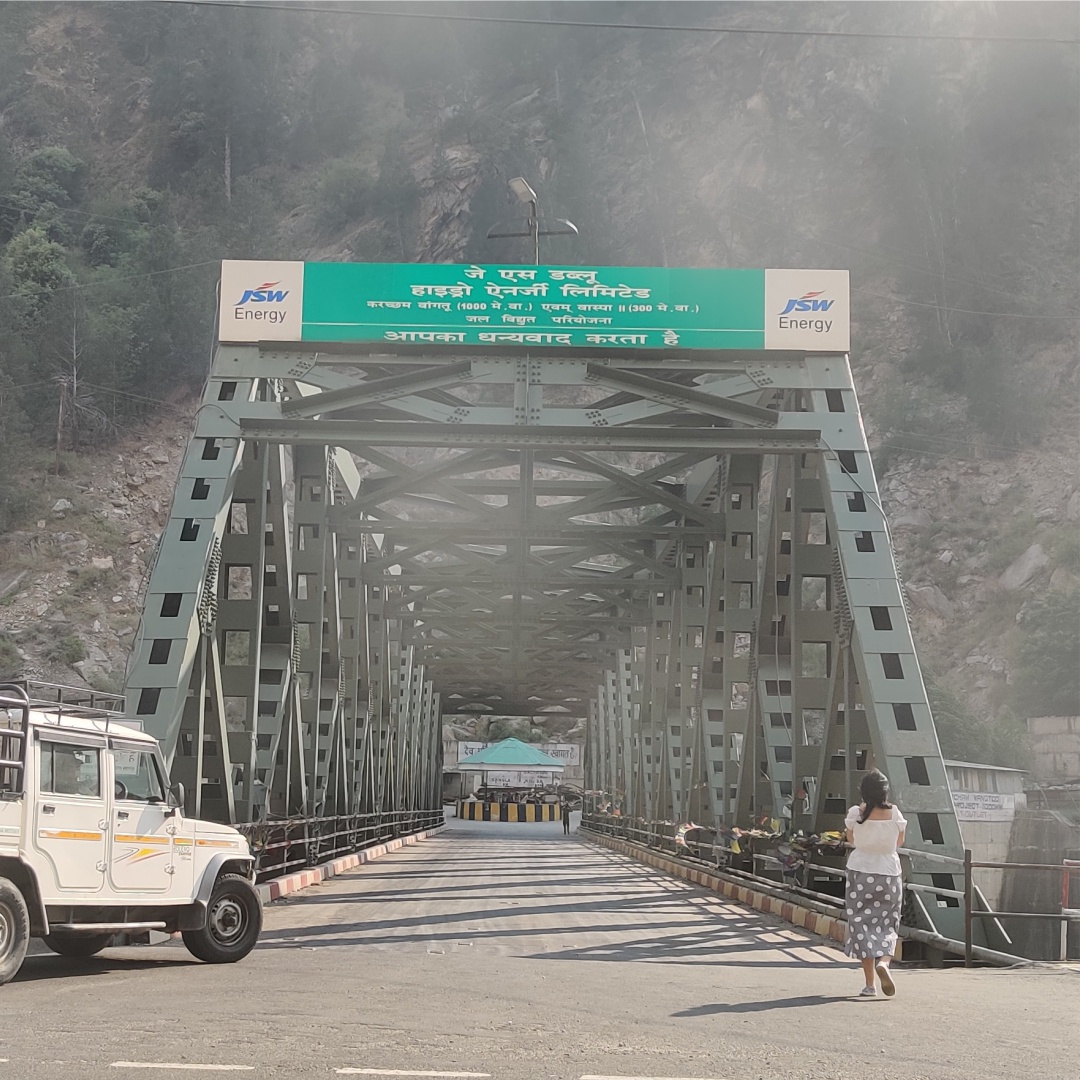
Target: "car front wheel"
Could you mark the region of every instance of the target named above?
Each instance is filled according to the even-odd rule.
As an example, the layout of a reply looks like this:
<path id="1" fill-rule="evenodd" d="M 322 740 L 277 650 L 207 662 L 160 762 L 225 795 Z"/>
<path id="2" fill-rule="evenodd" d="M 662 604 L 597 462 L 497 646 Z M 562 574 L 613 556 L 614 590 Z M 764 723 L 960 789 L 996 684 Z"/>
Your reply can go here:
<path id="1" fill-rule="evenodd" d="M 245 878 L 235 874 L 223 874 L 216 882 L 208 904 L 205 924 L 200 929 L 182 931 L 183 941 L 191 954 L 207 963 L 232 963 L 243 959 L 255 945 L 262 927 L 262 907 L 259 895 L 252 884 Z"/>

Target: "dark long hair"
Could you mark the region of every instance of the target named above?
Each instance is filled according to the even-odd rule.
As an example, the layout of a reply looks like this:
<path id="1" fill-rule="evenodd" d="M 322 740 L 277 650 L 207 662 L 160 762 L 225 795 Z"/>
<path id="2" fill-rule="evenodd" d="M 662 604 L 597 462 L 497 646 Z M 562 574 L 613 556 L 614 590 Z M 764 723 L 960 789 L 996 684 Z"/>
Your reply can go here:
<path id="1" fill-rule="evenodd" d="M 879 808 L 888 810 L 892 808 L 888 801 L 889 791 L 889 781 L 883 773 L 876 769 L 864 774 L 860 786 L 860 795 L 865 807 L 860 818 L 860 823 L 864 823 L 869 817 L 872 809 Z"/>

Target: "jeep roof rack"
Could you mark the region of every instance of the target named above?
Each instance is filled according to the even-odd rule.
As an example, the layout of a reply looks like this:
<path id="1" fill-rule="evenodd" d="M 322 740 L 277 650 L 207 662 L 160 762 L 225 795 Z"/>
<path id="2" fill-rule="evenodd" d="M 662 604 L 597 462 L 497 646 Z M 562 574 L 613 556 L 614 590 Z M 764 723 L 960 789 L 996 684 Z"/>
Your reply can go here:
<path id="1" fill-rule="evenodd" d="M 31 679 L 25 679 L 0 684 L 0 709 L 6 708 L 9 716 L 13 707 L 18 711 L 42 713 L 60 723 L 67 717 L 95 721 L 102 721 L 105 733 L 109 732 L 111 723 L 120 723 L 129 728 L 142 729 L 142 722 L 125 714 L 125 699 L 123 695 Z"/>
<path id="2" fill-rule="evenodd" d="M 62 706 L 67 713 L 89 712 L 95 714 L 108 713 L 122 716 L 126 709 L 125 695 L 94 690 L 87 687 L 77 687 L 27 678 L 8 684 L 22 689 L 35 707 L 54 705 Z"/>

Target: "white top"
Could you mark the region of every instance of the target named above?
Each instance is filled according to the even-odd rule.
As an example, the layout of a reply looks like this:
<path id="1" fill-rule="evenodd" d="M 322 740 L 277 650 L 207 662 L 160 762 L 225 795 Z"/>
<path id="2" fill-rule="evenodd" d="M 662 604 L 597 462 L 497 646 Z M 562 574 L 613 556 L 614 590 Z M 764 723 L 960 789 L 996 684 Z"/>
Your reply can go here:
<path id="1" fill-rule="evenodd" d="M 896 852 L 900 833 L 905 831 L 907 822 L 894 804 L 890 819 L 860 821 L 862 811 L 858 805 L 848 809 L 844 828 L 852 830 L 854 849 L 848 857 L 847 866 L 854 871 L 889 876 L 899 876 L 902 871 L 899 857 Z"/>

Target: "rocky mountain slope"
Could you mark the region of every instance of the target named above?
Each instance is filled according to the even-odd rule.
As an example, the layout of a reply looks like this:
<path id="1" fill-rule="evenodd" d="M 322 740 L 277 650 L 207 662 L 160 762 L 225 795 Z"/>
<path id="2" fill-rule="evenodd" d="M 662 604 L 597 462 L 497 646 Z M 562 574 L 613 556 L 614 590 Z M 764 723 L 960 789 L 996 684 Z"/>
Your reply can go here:
<path id="1" fill-rule="evenodd" d="M 127 661 L 137 628 L 145 576 L 165 524 L 195 405 L 142 425 L 107 450 L 80 457 L 62 476 L 40 473 L 42 517 L 0 536 L 0 668 L 53 681 L 85 684 L 99 690 L 120 691 Z"/>
<path id="2" fill-rule="evenodd" d="M 544 28 L 196 10 L 118 12 L 116 5 L 30 5 L 0 27 L 0 58 L 19 72 L 0 94 L 0 137 L 16 164 L 44 146 L 65 146 L 86 165 L 88 195 L 69 212 L 81 227 L 108 198 L 152 190 L 189 258 L 253 257 L 406 261 L 519 261 L 527 256 L 511 242 L 484 242 L 487 227 L 516 214 L 504 190 L 507 176 L 530 176 L 548 213 L 573 218 L 583 229 L 578 240 L 551 240 L 544 261 L 649 265 L 850 267 L 854 286 L 853 365 L 925 667 L 980 723 L 1024 714 L 1015 687 L 1030 614 L 1053 595 L 1080 624 L 1080 377 L 1075 319 L 1080 246 L 1075 184 L 1080 158 L 1075 47 L 929 39 L 973 35 L 1068 37 L 1064 5 L 834 4 L 514 4 L 511 14 L 805 31 L 791 36 Z M 204 358 L 195 356 L 173 382 L 183 400 L 92 451 L 38 454 L 19 466 L 30 495 L 0 547 L 0 665 L 118 687 L 137 619 L 141 582 L 166 510 Z M 205 341 L 213 307 L 204 288 L 183 299 L 186 321 Z M 900 39 L 827 36 L 836 32 L 916 35 Z"/>

